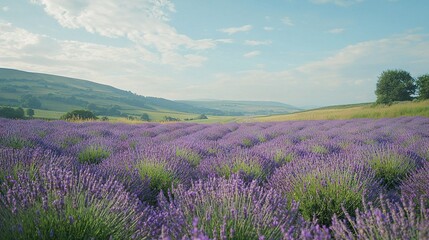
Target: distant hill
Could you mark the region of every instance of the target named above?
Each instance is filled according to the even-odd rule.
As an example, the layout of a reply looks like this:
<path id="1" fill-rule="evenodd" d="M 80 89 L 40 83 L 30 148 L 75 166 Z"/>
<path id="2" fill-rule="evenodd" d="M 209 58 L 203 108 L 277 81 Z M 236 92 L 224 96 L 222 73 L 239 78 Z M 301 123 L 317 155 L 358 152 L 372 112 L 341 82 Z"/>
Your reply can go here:
<path id="1" fill-rule="evenodd" d="M 268 101 L 243 101 L 221 100 L 180 100 L 178 102 L 193 106 L 199 108 L 207 108 L 217 110 L 222 112 L 226 115 L 235 116 L 266 115 L 281 114 L 296 112 L 302 110 L 294 106 L 278 102 Z"/>
<path id="2" fill-rule="evenodd" d="M 41 102 L 41 109 L 64 112 L 79 109 L 87 108 L 101 115 L 105 115 L 114 116 L 122 113 L 139 115 L 145 111 L 158 112 L 167 111 L 200 114 L 223 115 L 221 111 L 195 106 L 180 102 L 173 101 L 161 98 L 140 96 L 131 92 L 118 89 L 111 86 L 95 83 L 90 81 L 46 74 L 27 72 L 17 70 L 0 68 L 0 105 L 5 105 L 18 106 L 22 105 L 22 97 L 26 95 L 31 95 L 36 98 Z"/>

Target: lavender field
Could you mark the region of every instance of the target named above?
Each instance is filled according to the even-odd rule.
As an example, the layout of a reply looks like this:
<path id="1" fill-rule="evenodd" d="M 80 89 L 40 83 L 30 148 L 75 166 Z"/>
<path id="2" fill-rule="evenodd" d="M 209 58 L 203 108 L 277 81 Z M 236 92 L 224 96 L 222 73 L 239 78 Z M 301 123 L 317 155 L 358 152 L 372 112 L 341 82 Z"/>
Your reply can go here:
<path id="1" fill-rule="evenodd" d="M 284 239 L 429 239 L 429 119 L 421 117 L 404 117 L 391 119 L 371 120 L 365 119 L 318 121 L 301 121 L 254 123 L 202 124 L 183 123 L 165 124 L 150 123 L 137 125 L 117 124 L 98 122 L 74 123 L 60 121 L 48 122 L 35 120 L 27 121 L 0 119 L 0 239 Z"/>

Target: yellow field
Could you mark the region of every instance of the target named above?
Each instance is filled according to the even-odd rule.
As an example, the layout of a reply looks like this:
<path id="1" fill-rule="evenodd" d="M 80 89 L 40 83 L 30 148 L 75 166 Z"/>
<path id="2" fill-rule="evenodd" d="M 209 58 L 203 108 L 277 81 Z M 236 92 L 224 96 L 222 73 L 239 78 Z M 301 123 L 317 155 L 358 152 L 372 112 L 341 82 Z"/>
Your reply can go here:
<path id="1" fill-rule="evenodd" d="M 321 109 L 295 113 L 282 115 L 276 115 L 252 118 L 246 121 L 279 121 L 302 120 L 324 120 L 343 119 L 366 118 L 390 118 L 404 116 L 420 116 L 429 117 L 429 100 L 416 102 L 403 102 L 394 104 L 390 106 L 382 105 L 378 105 L 374 106 L 370 104 L 353 107 L 344 107 Z"/>

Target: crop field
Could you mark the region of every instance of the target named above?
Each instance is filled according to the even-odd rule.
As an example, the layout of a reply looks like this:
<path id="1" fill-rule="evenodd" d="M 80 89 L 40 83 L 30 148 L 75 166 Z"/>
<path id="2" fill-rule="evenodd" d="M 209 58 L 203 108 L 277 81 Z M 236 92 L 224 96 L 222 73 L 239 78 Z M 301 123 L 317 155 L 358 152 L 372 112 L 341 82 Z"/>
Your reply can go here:
<path id="1" fill-rule="evenodd" d="M 160 124 L 156 123 L 132 124 L 97 122 L 76 123 L 59 121 L 23 120 L 0 119 L 0 239 L 267 239 L 429 239 L 429 117 L 401 117 L 386 119 L 363 119 L 211 124 L 183 123 Z"/>

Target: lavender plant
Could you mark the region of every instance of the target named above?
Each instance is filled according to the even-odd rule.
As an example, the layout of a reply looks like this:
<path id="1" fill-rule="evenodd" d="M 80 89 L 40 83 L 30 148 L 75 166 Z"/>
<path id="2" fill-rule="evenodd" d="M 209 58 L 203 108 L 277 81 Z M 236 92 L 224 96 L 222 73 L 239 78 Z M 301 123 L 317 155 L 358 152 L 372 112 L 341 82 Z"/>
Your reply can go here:
<path id="1" fill-rule="evenodd" d="M 297 207 L 295 204 L 287 211 L 287 201 L 271 189 L 260 188 L 255 180 L 248 185 L 237 176 L 233 176 L 229 179 L 217 178 L 212 178 L 205 181 L 200 180 L 192 184 L 191 188 L 187 189 L 180 185 L 172 191 L 174 199 L 160 201 L 161 208 L 167 211 L 180 211 L 174 215 L 175 219 L 166 219 L 165 222 L 180 228 L 179 232 L 186 235 L 192 235 L 191 229 L 194 229 L 193 225 L 195 217 L 199 219 L 198 227 L 202 229 L 210 238 L 225 239 L 257 239 L 261 237 L 268 239 L 278 239 L 282 234 L 282 229 L 289 229 L 295 224 L 301 223 L 298 214 Z M 172 228 L 168 224 L 166 228 Z"/>
<path id="2" fill-rule="evenodd" d="M 95 145 L 91 145 L 86 148 L 78 154 L 78 159 L 80 163 L 94 164 L 98 164 L 106 158 L 110 156 L 110 152 L 104 148 L 105 147 Z"/>
<path id="3" fill-rule="evenodd" d="M 376 174 L 376 177 L 382 181 L 383 185 L 390 189 L 396 188 L 405 177 L 412 171 L 416 168 L 416 162 L 410 157 L 402 153 L 394 146 L 386 146 L 386 147 L 375 149 L 370 155 L 368 160 L 369 164 Z"/>
<path id="4" fill-rule="evenodd" d="M 310 220 L 315 216 L 321 225 L 329 225 L 334 214 L 343 217 L 342 212 L 342 207 L 352 211 L 361 206 L 361 199 L 363 195 L 372 200 L 375 197 L 374 192 L 379 191 L 379 185 L 375 178 L 375 174 L 361 163 L 344 158 L 340 157 L 328 159 L 302 159 L 294 161 L 282 167 L 275 172 L 269 181 L 268 185 L 279 191 L 286 197 L 295 201 L 299 202 L 299 209 L 305 219 Z"/>
<path id="5" fill-rule="evenodd" d="M 19 175 L 19 181 L 9 179 L 2 184 L 0 194 L 0 229 L 3 239 L 88 239 L 92 238 L 101 239 L 128 239 L 134 237 L 144 238 L 147 233 L 138 228 L 140 221 L 145 221 L 150 211 L 148 208 L 144 209 L 138 199 L 124 190 L 121 184 L 111 178 L 104 180 L 86 170 L 81 170 L 77 174 L 52 165 L 40 168 L 40 178 L 32 180 L 24 173 Z"/>
<path id="6" fill-rule="evenodd" d="M 345 209 L 346 219 L 341 220 L 334 216 L 333 223 L 331 227 L 333 235 L 336 239 L 429 239 L 429 212 L 423 204 L 419 209 L 413 202 L 403 198 L 400 202 L 392 202 L 381 197 L 380 200 L 380 207 L 375 207 L 371 202 L 367 203 L 363 202 L 364 207 L 362 211 L 356 210 L 355 217 L 351 217 Z"/>
<path id="7" fill-rule="evenodd" d="M 429 187 L 428 189 L 429 183 L 429 162 L 426 162 L 423 167 L 418 170 L 414 173 L 409 175 L 403 182 L 400 187 L 401 194 L 405 199 L 414 201 L 415 205 L 419 203 L 420 199 L 422 199 L 422 204 L 427 208 L 429 208 Z"/>

